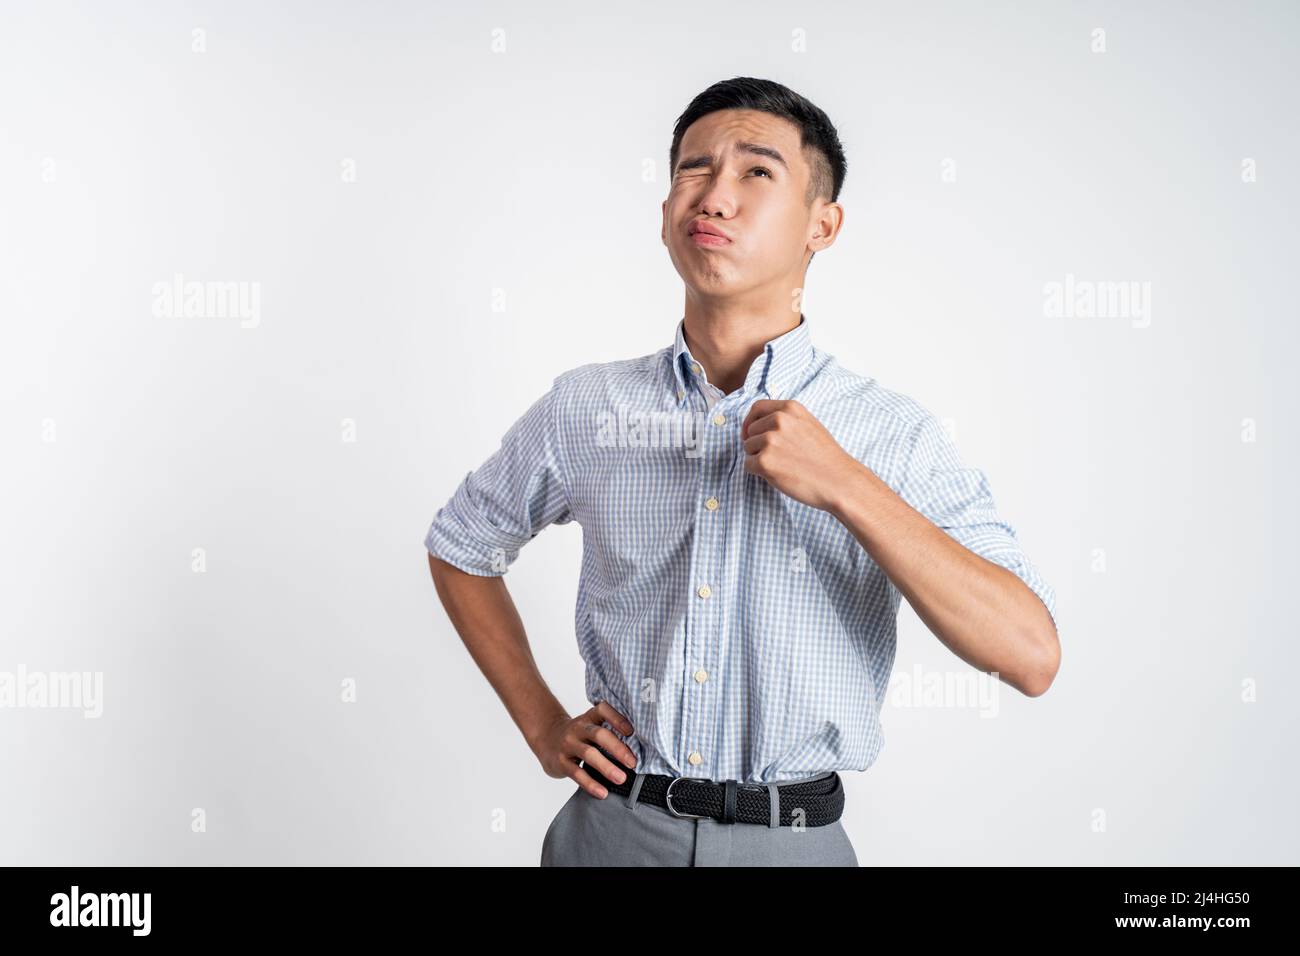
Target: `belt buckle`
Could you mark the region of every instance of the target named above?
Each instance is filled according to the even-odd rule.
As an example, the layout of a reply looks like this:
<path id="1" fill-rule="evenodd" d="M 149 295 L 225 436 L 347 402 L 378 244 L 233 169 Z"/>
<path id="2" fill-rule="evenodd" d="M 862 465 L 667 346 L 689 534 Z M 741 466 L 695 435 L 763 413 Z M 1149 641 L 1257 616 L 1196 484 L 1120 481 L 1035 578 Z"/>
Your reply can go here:
<path id="1" fill-rule="evenodd" d="M 678 782 L 684 780 L 694 780 L 697 778 L 688 778 L 679 776 L 672 779 L 668 785 L 665 795 L 665 799 L 666 807 L 671 815 L 680 818 L 694 818 L 698 819 L 713 818 L 709 815 L 699 814 L 686 814 L 677 812 L 672 805 L 671 798 L 672 787 Z M 712 782 L 705 779 L 703 782 Z"/>

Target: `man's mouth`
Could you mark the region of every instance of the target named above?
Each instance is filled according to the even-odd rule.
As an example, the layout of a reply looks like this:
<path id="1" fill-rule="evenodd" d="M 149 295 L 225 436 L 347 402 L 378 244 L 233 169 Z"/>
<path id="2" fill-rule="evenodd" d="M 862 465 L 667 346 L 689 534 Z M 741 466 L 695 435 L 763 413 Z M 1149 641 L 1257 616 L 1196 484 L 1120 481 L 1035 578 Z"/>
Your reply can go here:
<path id="1" fill-rule="evenodd" d="M 691 234 L 691 238 L 696 245 L 703 246 L 725 246 L 731 243 L 731 239 L 700 231 Z"/>
<path id="2" fill-rule="evenodd" d="M 688 234 L 697 245 L 708 246 L 726 245 L 732 241 L 726 231 L 706 220 L 694 220 L 688 228 Z"/>

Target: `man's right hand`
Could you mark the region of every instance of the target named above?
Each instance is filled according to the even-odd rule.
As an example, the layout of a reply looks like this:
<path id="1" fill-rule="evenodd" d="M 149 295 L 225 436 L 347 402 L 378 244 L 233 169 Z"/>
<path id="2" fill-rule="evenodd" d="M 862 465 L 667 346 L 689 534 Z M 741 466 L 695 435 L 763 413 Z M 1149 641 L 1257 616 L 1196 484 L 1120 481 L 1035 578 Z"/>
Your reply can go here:
<path id="1" fill-rule="evenodd" d="M 625 736 L 634 733 L 630 721 L 606 702 L 602 701 L 574 719 L 562 714 L 545 727 L 538 737 L 534 750 L 546 773 L 555 778 L 570 777 L 593 796 L 602 799 L 608 795 L 606 788 L 595 782 L 577 763 L 582 760 L 608 779 L 620 784 L 627 778 L 623 770 L 598 750 L 597 745 L 616 757 L 630 769 L 635 769 L 636 758 L 632 750 L 609 729 L 601 725 L 604 720 L 617 727 Z"/>

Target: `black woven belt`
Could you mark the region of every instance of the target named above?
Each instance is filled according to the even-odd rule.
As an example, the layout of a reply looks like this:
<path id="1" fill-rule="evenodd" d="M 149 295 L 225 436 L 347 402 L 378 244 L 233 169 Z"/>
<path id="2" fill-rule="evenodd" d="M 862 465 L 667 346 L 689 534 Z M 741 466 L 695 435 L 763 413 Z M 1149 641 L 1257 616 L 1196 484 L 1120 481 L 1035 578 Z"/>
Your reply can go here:
<path id="1" fill-rule="evenodd" d="M 665 809 L 674 816 L 686 818 L 707 817 L 726 823 L 747 823 L 771 825 L 771 806 L 768 785 L 758 783 L 739 783 L 734 780 L 718 781 L 655 774 L 639 775 L 605 752 L 601 751 L 628 776 L 624 783 L 615 783 L 607 779 L 594 767 L 582 762 L 581 766 L 594 780 L 613 794 L 628 796 L 637 777 L 644 776 L 637 800 Z M 776 789 L 779 800 L 779 826 L 792 826 L 797 819 L 806 827 L 817 827 L 831 824 L 840 818 L 846 800 L 840 776 L 833 772 L 826 776 L 805 782 L 781 783 Z"/>

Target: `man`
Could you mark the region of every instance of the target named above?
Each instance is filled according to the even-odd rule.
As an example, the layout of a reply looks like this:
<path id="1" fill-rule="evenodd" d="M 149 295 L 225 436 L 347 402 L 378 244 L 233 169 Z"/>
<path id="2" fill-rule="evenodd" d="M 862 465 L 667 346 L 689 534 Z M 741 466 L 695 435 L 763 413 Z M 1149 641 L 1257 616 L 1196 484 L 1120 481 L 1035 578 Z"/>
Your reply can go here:
<path id="1" fill-rule="evenodd" d="M 671 187 L 662 208 L 662 240 L 685 287 L 685 311 L 672 346 L 648 356 L 567 370 L 507 433 L 499 450 L 463 481 L 424 539 L 436 589 L 456 629 L 547 772 L 579 784 L 543 839 L 542 865 L 858 865 L 856 854 L 839 821 L 844 798 L 838 771 L 868 769 L 883 744 L 879 715 L 894 657 L 900 596 L 957 656 L 1033 697 L 1047 691 L 1060 663 L 1053 592 L 1019 548 L 1014 530 L 998 516 L 984 473 L 963 466 L 941 423 L 918 402 L 849 371 L 815 347 L 799 301 L 812 255 L 832 245 L 844 221 L 838 198 L 847 167 L 836 130 L 822 110 L 777 82 L 739 77 L 708 88 L 678 118 L 670 151 Z M 523 545 L 549 524 L 575 520 L 585 533 L 575 624 L 592 708 L 570 716 L 541 679 L 502 576 Z"/>

